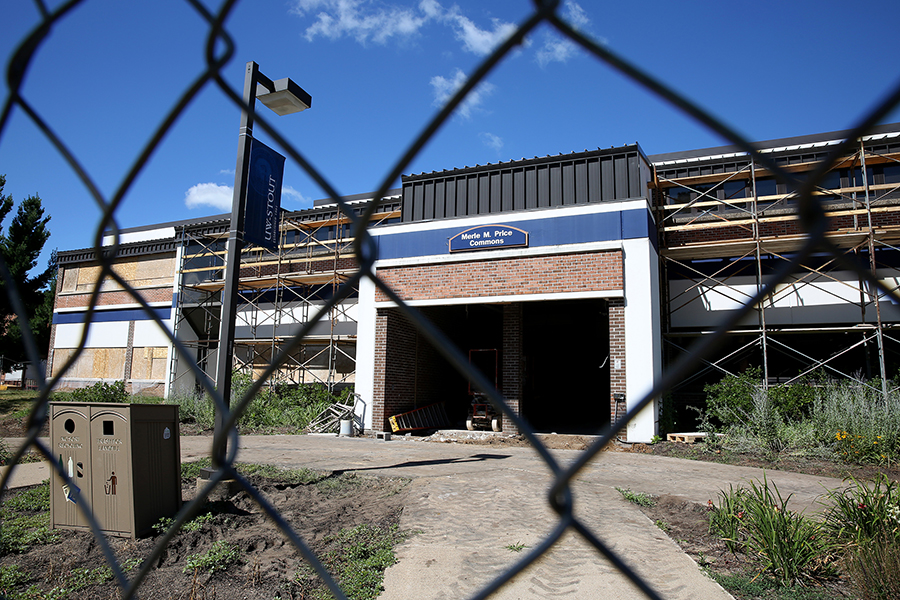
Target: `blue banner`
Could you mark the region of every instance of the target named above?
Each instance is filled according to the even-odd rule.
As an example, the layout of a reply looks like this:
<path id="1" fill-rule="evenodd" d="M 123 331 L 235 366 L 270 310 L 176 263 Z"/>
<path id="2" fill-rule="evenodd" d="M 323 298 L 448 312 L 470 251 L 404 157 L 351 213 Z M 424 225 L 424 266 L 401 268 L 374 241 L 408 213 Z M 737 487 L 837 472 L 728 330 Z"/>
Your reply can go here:
<path id="1" fill-rule="evenodd" d="M 454 252 L 493 249 L 528 246 L 528 233 L 520 229 L 505 225 L 486 225 L 473 227 L 461 232 L 450 238 L 449 243 L 449 252 Z"/>
<path id="2" fill-rule="evenodd" d="M 270 250 L 276 250 L 279 242 L 280 205 L 285 158 L 254 138 L 251 142 L 249 171 L 247 185 L 244 240 Z"/>

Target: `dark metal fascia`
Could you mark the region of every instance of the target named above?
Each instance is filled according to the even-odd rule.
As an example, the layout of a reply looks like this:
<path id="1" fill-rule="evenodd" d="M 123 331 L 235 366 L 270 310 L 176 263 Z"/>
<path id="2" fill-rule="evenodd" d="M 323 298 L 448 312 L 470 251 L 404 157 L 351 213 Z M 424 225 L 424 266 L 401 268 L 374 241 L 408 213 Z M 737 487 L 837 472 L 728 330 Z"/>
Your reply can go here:
<path id="1" fill-rule="evenodd" d="M 437 179 L 460 176 L 476 173 L 481 173 L 507 170 L 535 165 L 563 163 L 590 158 L 613 155 L 622 155 L 637 152 L 642 159 L 650 166 L 650 161 L 639 145 L 635 143 L 630 145 L 565 154 L 508 161 L 455 169 L 429 172 L 400 176 L 403 183 L 432 179 Z"/>

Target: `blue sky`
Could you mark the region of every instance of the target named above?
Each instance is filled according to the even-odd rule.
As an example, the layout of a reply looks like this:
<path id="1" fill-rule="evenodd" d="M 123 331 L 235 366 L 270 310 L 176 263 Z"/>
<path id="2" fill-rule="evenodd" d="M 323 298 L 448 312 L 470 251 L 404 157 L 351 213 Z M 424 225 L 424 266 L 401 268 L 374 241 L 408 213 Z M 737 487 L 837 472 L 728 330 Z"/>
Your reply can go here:
<path id="1" fill-rule="evenodd" d="M 222 73 L 233 88 L 241 90 L 245 63 L 253 59 L 270 79 L 290 77 L 313 96 L 311 110 L 279 118 L 260 105 L 257 109 L 319 169 L 341 195 L 373 191 L 453 89 L 532 9 L 531 1 L 360 0 L 243 1 L 225 23 L 236 44 L 235 56 Z M 728 122 L 752 140 L 763 140 L 849 128 L 900 80 L 896 34 L 900 3 L 886 0 L 853 4 L 827 0 L 741 3 L 716 1 L 580 2 L 563 2 L 560 12 L 574 25 Z M 204 69 L 207 26 L 187 1 L 86 0 L 61 21 L 38 51 L 24 80 L 23 95 L 72 149 L 105 196 L 112 196 L 147 140 L 179 96 Z M 714 146 L 727 143 L 563 39 L 545 24 L 501 65 L 432 140 L 404 173 L 440 170 L 638 142 L 647 154 Z M 184 112 L 129 190 L 117 218 L 122 228 L 223 213 L 230 209 L 240 111 L 217 88 L 209 85 Z M 38 193 L 51 217 L 49 249 L 78 249 L 92 245 L 100 212 L 89 193 L 21 109 L 16 109 L 0 137 L 0 172 L 7 175 L 5 191 L 17 201 Z M 5 66 L 16 46 L 39 21 L 38 9 L 30 0 L 5 0 L 0 25 L 0 52 Z M 304 208 L 326 195 L 300 169 L 288 161 L 282 207 L 288 210 Z M 900 121 L 896 110 L 884 122 Z M 204 0 L 213 11 L 220 3 Z M 47 1 L 51 10 L 63 3 Z"/>

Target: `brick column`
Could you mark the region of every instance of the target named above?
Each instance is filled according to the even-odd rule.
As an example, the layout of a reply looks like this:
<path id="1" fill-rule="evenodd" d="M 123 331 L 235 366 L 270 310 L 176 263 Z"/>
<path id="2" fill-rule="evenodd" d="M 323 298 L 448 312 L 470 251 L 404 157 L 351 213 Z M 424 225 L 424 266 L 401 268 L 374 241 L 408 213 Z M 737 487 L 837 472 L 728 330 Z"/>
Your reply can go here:
<path id="1" fill-rule="evenodd" d="M 123 368 L 123 379 L 128 393 L 133 393 L 133 389 L 131 381 L 132 377 L 133 349 L 135 322 L 133 321 L 129 321 L 127 343 Z"/>
<path id="2" fill-rule="evenodd" d="M 403 316 L 399 309 L 378 309 L 376 317 L 375 356 L 375 370 L 373 390 L 373 429 L 377 431 L 390 431 L 389 416 L 414 409 L 415 405 L 416 330 Z"/>
<path id="3" fill-rule="evenodd" d="M 616 403 L 614 393 L 626 394 L 625 347 L 625 329 L 624 298 L 610 299 L 608 303 L 609 311 L 609 345 L 610 393 L 610 423 L 614 422 L 616 413 Z M 623 402 L 620 406 L 620 417 L 627 408 Z M 622 429 L 621 434 L 625 436 L 625 429 Z"/>
<path id="4" fill-rule="evenodd" d="M 503 338 L 501 380 L 501 388 L 508 404 L 515 413 L 521 415 L 521 404 L 523 392 L 523 369 L 524 357 L 523 344 L 524 340 L 523 331 L 523 308 L 521 303 L 503 304 Z M 513 421 L 504 418 L 503 427 L 504 432 L 519 433 Z"/>

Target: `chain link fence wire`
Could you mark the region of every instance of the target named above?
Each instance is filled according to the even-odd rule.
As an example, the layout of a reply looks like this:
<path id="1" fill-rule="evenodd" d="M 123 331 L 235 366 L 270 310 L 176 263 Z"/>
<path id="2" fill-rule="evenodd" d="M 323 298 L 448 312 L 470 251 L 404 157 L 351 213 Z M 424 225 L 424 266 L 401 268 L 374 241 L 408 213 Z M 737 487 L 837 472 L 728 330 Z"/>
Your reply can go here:
<path id="1" fill-rule="evenodd" d="M 559 517 L 550 535 L 472 598 L 486 599 L 548 551 L 567 531 L 574 531 L 595 548 L 649 598 L 659 600 L 660 596 L 576 515 L 570 484 L 583 467 L 596 459 L 604 446 L 656 397 L 660 397 L 721 345 L 730 330 L 813 252 L 827 252 L 845 268 L 885 294 L 898 297 L 866 267 L 831 245 L 824 235 L 827 224 L 825 212 L 812 193 L 840 157 L 851 151 L 856 140 L 889 114 L 900 102 L 900 83 L 851 129 L 844 142 L 834 146 L 813 172 L 801 180 L 775 163 L 768 155 L 756 152 L 750 142 L 722 121 L 609 48 L 585 36 L 559 15 L 559 0 L 533 0 L 533 10 L 509 38 L 479 65 L 460 89 L 415 138 L 386 175 L 367 210 L 358 216 L 342 199 L 325 177 L 314 169 L 301 152 L 257 113 L 256 124 L 267 132 L 295 164 L 302 168 L 335 203 L 352 223 L 358 270 L 350 277 L 275 358 L 265 371 L 229 410 L 210 378 L 189 358 L 185 361 L 224 416 L 223 432 L 213 440 L 214 460 L 227 442 L 227 454 L 213 465 L 216 471 L 194 500 L 183 506 L 169 530 L 160 539 L 137 573 L 128 580 L 94 517 L 82 502 L 78 504 L 125 598 L 137 598 L 142 583 L 179 528 L 197 514 L 218 482 L 233 478 L 248 493 L 315 570 L 338 600 L 347 597 L 306 543 L 267 500 L 234 468 L 238 437 L 235 425 L 259 390 L 329 311 L 353 292 L 363 278 L 369 278 L 404 314 L 453 367 L 487 395 L 540 455 L 555 478 L 546 500 Z M 527 421 L 511 410 L 504 398 L 444 334 L 404 301 L 371 270 L 378 254 L 367 227 L 380 201 L 425 145 L 467 97 L 511 51 L 541 24 L 548 24 L 603 63 L 659 97 L 753 157 L 756 163 L 769 170 L 778 182 L 796 185 L 799 217 L 807 234 L 800 250 L 774 273 L 768 284 L 711 335 L 702 338 L 674 364 L 667 366 L 657 384 L 571 464 L 563 467 L 544 446 Z M 181 357 L 191 356 L 136 290 L 112 269 L 120 245 L 116 214 L 126 194 L 169 128 L 203 89 L 216 87 L 237 106 L 246 109 L 240 91 L 229 86 L 220 73 L 234 55 L 235 44 L 223 25 L 238 0 L 226 0 L 215 14 L 197 0 L 185 0 L 208 23 L 204 70 L 182 94 L 131 165 L 118 189 L 109 199 L 100 192 L 84 165 L 19 91 L 32 58 L 54 26 L 65 26 L 66 15 L 84 0 L 70 0 L 51 12 L 41 0 L 34 0 L 43 18 L 38 27 L 23 39 L 9 60 L 6 76 L 7 94 L 0 117 L 0 143 L 14 109 L 23 111 L 61 155 L 102 210 L 102 218 L 97 225 L 93 249 L 101 271 L 90 297 L 85 322 L 90 323 L 98 302 L 101 282 L 108 278 L 118 283 L 160 328 Z M 39 396 L 28 418 L 27 439 L 12 455 L 12 467 L 0 482 L 1 491 L 27 450 L 37 449 L 68 485 L 74 484 L 63 468 L 53 460 L 52 451 L 37 437 L 48 416 L 49 393 L 85 350 L 89 329 L 85 326 L 77 348 L 56 376 L 49 380 L 39 375 Z M 7 268 L 0 257 L 0 271 L 12 306 L 21 323 L 27 323 L 26 311 Z M 40 352 L 26 325 L 22 329 L 28 361 L 38 365 Z M 103 246 L 104 232 L 112 232 L 114 243 Z"/>

